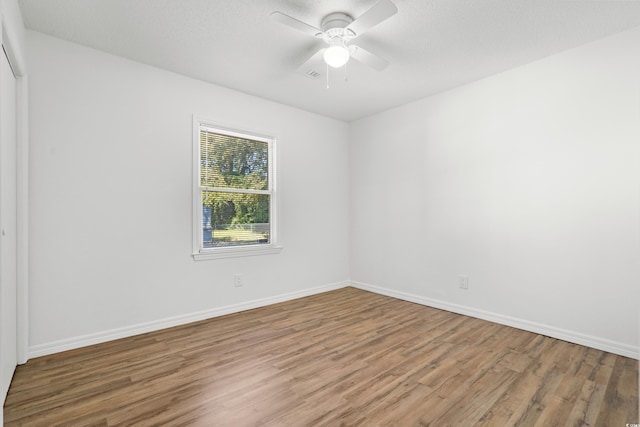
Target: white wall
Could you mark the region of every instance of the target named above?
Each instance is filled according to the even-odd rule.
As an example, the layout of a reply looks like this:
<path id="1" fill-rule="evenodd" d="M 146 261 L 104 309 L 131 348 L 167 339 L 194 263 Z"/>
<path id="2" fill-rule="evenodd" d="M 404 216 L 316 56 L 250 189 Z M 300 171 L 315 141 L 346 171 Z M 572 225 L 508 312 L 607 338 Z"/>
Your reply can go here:
<path id="1" fill-rule="evenodd" d="M 622 33 L 477 82 L 353 123 L 350 130 L 351 278 L 358 286 L 498 321 L 637 357 L 640 289 L 640 56 L 636 53 L 640 40 L 640 29 Z M 469 290 L 457 289 L 457 275 L 469 275 Z"/>
<path id="2" fill-rule="evenodd" d="M 319 287 L 345 284 L 348 279 L 348 143 L 348 127 L 345 123 L 184 77 L 29 31 L 27 37 L 30 71 L 30 251 L 30 349 L 33 356 L 162 326 L 165 319 L 187 321 L 190 314 L 215 313 L 217 309 L 292 294 L 299 295 Z M 196 262 L 192 258 L 192 188 L 192 114 L 220 123 L 277 134 L 278 140 L 278 180 L 280 203 L 280 242 L 284 247 L 282 254 Z M 244 288 L 233 288 L 232 274 L 244 272 Z"/>

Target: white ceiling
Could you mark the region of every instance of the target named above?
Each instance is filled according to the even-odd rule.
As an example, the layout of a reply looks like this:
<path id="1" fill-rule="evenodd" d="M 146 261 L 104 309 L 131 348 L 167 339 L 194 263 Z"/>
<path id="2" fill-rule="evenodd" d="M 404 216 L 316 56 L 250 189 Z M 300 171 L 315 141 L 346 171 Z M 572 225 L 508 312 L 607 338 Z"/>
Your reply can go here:
<path id="1" fill-rule="evenodd" d="M 330 72 L 330 88 L 326 89 L 324 64 L 320 63 L 314 68 L 323 75 L 315 81 L 295 69 L 322 45 L 321 41 L 269 19 L 270 12 L 280 11 L 319 28 L 322 16 L 335 11 L 345 12 L 356 18 L 375 4 L 376 0 L 36 0 L 19 0 L 25 24 L 27 28 L 181 74 L 346 121 L 351 121 L 518 66 L 635 26 L 640 26 L 640 0 L 393 0 L 399 10 L 397 14 L 372 29 L 357 39 L 357 44 L 390 61 L 391 65 L 383 71 L 375 71 L 353 60 L 349 62 L 347 83 L 339 70 Z"/>

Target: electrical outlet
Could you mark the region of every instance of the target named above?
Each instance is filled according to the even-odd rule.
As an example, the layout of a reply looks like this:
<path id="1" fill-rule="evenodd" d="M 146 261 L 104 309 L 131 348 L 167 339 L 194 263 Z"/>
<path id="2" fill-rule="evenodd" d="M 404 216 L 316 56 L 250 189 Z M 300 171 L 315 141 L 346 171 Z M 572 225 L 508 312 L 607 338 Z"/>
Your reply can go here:
<path id="1" fill-rule="evenodd" d="M 464 275 L 459 275 L 458 278 L 458 285 L 460 289 L 468 289 L 468 276 Z"/>
<path id="2" fill-rule="evenodd" d="M 237 273 L 235 273 L 233 279 L 234 287 L 242 287 L 244 284 L 244 279 L 243 274 Z"/>

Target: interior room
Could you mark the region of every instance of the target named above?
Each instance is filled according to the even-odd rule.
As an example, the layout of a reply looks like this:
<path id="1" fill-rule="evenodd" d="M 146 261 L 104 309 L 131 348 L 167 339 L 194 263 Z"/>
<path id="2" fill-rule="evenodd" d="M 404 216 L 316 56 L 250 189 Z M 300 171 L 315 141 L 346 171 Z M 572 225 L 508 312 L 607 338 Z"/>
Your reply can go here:
<path id="1" fill-rule="evenodd" d="M 640 9 L 639 1 L 579 0 L 332 0 L 310 1 L 270 0 L 0 0 L 3 50 L 0 115 L 0 367 L 4 425 L 616 425 L 638 422 L 638 362 L 640 351 Z M 252 147 L 243 158 L 246 172 L 225 172 L 218 162 L 224 147 Z"/>

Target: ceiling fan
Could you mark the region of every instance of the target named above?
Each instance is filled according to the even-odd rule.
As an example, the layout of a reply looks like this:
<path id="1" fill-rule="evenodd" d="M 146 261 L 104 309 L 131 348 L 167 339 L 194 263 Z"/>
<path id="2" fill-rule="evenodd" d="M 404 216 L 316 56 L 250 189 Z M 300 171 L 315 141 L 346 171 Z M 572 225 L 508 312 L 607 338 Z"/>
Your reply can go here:
<path id="1" fill-rule="evenodd" d="M 335 68 L 342 67 L 352 58 L 377 70 L 382 70 L 388 66 L 388 61 L 356 45 L 350 44 L 352 40 L 358 37 L 373 27 L 397 13 L 398 9 L 390 0 L 379 0 L 376 4 L 356 19 L 343 12 L 336 12 L 326 15 L 321 22 L 321 28 L 317 28 L 311 25 L 278 11 L 271 13 L 271 18 L 278 22 L 323 40 L 327 46 L 320 49 L 299 68 L 305 67 L 308 63 L 315 62 L 318 58 L 322 57 L 328 66 Z"/>

